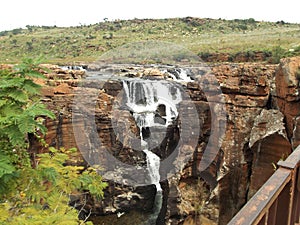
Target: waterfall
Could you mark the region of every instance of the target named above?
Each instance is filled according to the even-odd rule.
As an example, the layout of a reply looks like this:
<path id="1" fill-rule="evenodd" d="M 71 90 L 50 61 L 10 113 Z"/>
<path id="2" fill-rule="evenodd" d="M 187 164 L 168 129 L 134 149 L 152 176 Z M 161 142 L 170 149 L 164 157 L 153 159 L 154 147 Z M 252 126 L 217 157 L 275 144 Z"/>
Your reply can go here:
<path id="1" fill-rule="evenodd" d="M 126 104 L 131 110 L 139 128 L 142 128 L 156 126 L 167 126 L 172 123 L 178 114 L 176 106 L 182 99 L 180 89 L 175 85 L 171 83 L 162 81 L 140 80 L 127 80 L 123 82 L 123 87 L 126 94 L 127 100 Z M 164 106 L 165 108 L 164 112 L 160 114 L 161 118 L 165 120 L 165 124 L 157 123 L 155 120 L 155 116 L 158 114 L 159 106 Z"/>
<path id="2" fill-rule="evenodd" d="M 148 176 L 149 176 L 150 182 L 156 186 L 157 192 L 155 199 L 153 213 L 147 224 L 154 224 L 160 212 L 162 205 L 162 189 L 160 183 L 160 174 L 159 170 L 160 166 L 160 157 L 147 148 L 149 145 L 147 139 L 143 134 L 143 129 L 151 128 L 155 126 L 162 127 L 168 127 L 178 115 L 176 106 L 182 99 L 180 89 L 173 83 L 164 81 L 142 80 L 133 79 L 123 81 L 123 86 L 126 97 L 126 104 L 133 114 L 133 116 L 140 130 L 141 145 L 146 156 Z M 161 118 L 158 121 L 157 117 Z"/>
<path id="3" fill-rule="evenodd" d="M 147 149 L 145 149 L 142 151 L 146 154 L 147 162 L 147 166 L 149 173 L 150 179 L 152 184 L 155 184 L 156 188 L 158 192 L 163 190 L 162 189 L 160 183 L 159 184 L 160 178 L 159 169 L 160 163 L 160 159 L 158 156 Z"/>
<path id="4" fill-rule="evenodd" d="M 184 69 L 180 69 L 180 71 L 179 76 L 182 81 L 188 82 L 192 82 L 193 80 L 188 76 L 187 72 L 188 71 Z"/>
<path id="5" fill-rule="evenodd" d="M 166 73 L 175 81 L 180 82 L 182 81 L 185 82 L 193 82 L 193 78 L 192 80 L 191 78 L 188 74 L 189 70 L 188 69 L 180 68 L 175 68 L 177 69 L 173 69 L 172 72 L 171 72 L 166 69 L 161 72 Z"/>

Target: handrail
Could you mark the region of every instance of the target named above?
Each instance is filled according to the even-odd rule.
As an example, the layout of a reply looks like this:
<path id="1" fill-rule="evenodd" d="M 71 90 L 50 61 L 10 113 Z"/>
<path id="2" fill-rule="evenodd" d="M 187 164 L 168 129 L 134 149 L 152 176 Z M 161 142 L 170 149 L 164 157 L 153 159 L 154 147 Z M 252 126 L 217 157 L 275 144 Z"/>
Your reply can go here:
<path id="1" fill-rule="evenodd" d="M 227 225 L 292 225 L 299 223 L 300 209 L 300 180 L 299 176 L 300 158 L 300 145 L 289 156 L 285 161 L 279 161 L 277 165 L 280 166 L 267 181 L 247 203 L 234 217 Z"/>

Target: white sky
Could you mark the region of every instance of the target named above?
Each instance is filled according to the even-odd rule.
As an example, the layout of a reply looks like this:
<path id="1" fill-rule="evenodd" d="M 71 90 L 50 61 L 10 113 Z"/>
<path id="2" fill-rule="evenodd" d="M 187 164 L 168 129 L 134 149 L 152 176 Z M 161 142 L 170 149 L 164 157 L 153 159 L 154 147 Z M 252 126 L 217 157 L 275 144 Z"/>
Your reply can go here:
<path id="1" fill-rule="evenodd" d="M 181 1 L 175 0 L 149 0 L 145 1 L 141 0 L 85 0 L 81 1 L 75 0 L 52 0 L 48 1 L 36 0 L 1 0 L 0 7 L 0 31 L 23 27 L 27 25 L 44 25 L 73 26 L 83 24 L 91 24 L 103 21 L 104 17 L 110 20 L 117 19 L 150 18 L 161 18 L 184 17 L 189 16 L 205 18 L 242 19 L 253 18 L 257 20 L 270 21 L 275 21 L 283 20 L 287 22 L 293 22 L 300 23 L 300 0 L 286 0 L 278 2 L 269 0 L 249 0 L 245 1 L 241 0 L 185 0 Z"/>

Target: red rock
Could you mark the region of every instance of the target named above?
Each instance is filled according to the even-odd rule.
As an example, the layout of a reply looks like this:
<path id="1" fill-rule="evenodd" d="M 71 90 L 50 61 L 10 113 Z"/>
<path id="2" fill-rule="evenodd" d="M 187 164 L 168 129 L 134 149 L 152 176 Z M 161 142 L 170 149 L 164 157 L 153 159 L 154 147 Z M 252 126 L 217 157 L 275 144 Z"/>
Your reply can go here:
<path id="1" fill-rule="evenodd" d="M 276 65 L 267 65 L 255 63 L 212 65 L 212 72 L 219 82 L 224 96 L 226 112 L 226 117 L 222 119 L 216 118 L 212 121 L 212 110 L 217 110 L 220 96 L 215 85 L 208 83 L 204 90 L 200 90 L 197 83 L 188 83 L 186 88 L 192 102 L 196 107 L 201 126 L 195 150 L 188 144 L 183 149 L 186 154 L 194 156 L 187 164 L 182 166 L 181 171 L 175 177 L 168 180 L 169 192 L 166 205 L 165 222 L 172 224 L 183 222 L 186 217 L 195 213 L 190 198 L 186 195 L 191 192 L 185 189 L 191 185 L 191 189 L 196 187 L 196 181 L 201 178 L 210 194 L 202 213 L 220 224 L 226 224 L 247 200 L 273 172 L 272 162 L 276 163 L 284 155 L 291 151 L 289 140 L 293 135 L 293 143 L 300 143 L 298 135 L 299 120 L 295 117 L 299 115 L 300 107 L 296 90 L 298 84 L 293 75 L 300 62 L 299 58 L 283 60 L 276 73 L 276 92 L 272 88 Z M 126 163 L 143 163 L 144 158 L 130 148 L 132 137 L 139 136 L 139 132 L 129 112 L 120 110 L 115 112 L 115 116 L 122 119 L 117 123 L 120 133 L 115 133 L 111 121 L 114 104 L 118 104 L 117 97 L 123 85 L 118 81 L 111 81 L 106 83 L 101 90 L 92 84 L 88 84 L 80 98 L 90 103 L 83 110 L 86 119 L 94 111 L 97 135 L 103 143 L 104 149 L 109 148 L 112 154 Z M 45 138 L 47 143 L 51 146 L 70 148 L 84 143 L 89 134 L 84 128 L 84 119 L 72 120 L 72 107 L 74 103 L 74 91 L 80 91 L 78 79 L 73 78 L 71 72 L 66 72 L 63 76 L 59 69 L 55 68 L 56 72 L 48 78 L 55 86 L 43 88 L 48 107 L 57 113 L 57 119 L 53 121 L 47 120 L 48 133 Z M 210 136 L 215 132 L 211 127 L 212 123 L 217 127 L 226 126 L 224 137 L 212 136 L 213 145 L 221 144 L 209 167 L 205 172 L 205 176 L 201 177 L 198 169 Z M 180 118 L 177 122 L 183 127 L 181 131 L 187 139 L 186 143 L 191 143 L 193 138 L 192 133 L 195 124 L 180 124 Z M 170 150 L 166 146 L 175 142 L 177 133 L 170 129 L 168 135 L 173 137 L 164 145 L 166 149 L 154 149 L 165 158 L 170 154 Z M 108 210 L 108 206 L 116 196 L 109 196 L 101 206 L 97 208 L 96 212 Z M 146 74 L 163 78 L 163 74 L 154 69 L 148 69 Z M 267 110 L 270 106 L 269 101 L 271 97 L 282 113 L 277 111 Z M 73 129 L 75 126 L 82 135 L 75 141 Z M 193 112 L 189 110 L 183 110 L 189 116 Z M 100 157 L 94 160 L 105 163 Z M 119 194 L 128 191 L 120 188 Z M 96 100 L 90 97 L 97 93 Z M 185 108 L 187 101 L 180 104 Z M 123 137 L 124 145 L 119 143 Z M 211 110 L 207 100 L 211 101 Z M 204 96 L 209 92 L 210 96 Z"/>
<path id="2" fill-rule="evenodd" d="M 276 73 L 276 101 L 278 106 L 280 110 L 284 115 L 287 122 L 287 127 L 288 137 L 291 138 L 294 126 L 294 117 L 300 115 L 300 102 L 299 85 L 299 81 L 296 74 L 300 67 L 300 57 L 295 57 L 291 58 L 281 59 L 279 67 Z"/>
<path id="3" fill-rule="evenodd" d="M 251 167 L 249 170 L 251 174 L 248 198 L 252 197 L 255 193 L 266 181 L 274 172 L 276 163 L 281 159 L 286 158 L 291 152 L 291 145 L 287 137 L 284 121 L 284 116 L 280 111 L 276 110 L 267 110 L 263 109 L 259 116 L 255 120 L 251 133 L 249 144 L 250 150 L 245 151 L 251 151 L 253 157 L 251 160 Z"/>
<path id="4" fill-rule="evenodd" d="M 54 88 L 48 86 L 44 86 L 43 88 L 42 86 L 41 93 L 42 95 L 48 97 L 53 97 L 54 95 Z"/>
<path id="5" fill-rule="evenodd" d="M 64 83 L 61 84 L 54 88 L 54 93 L 57 94 L 70 94 L 71 90 L 70 86 L 68 84 Z"/>

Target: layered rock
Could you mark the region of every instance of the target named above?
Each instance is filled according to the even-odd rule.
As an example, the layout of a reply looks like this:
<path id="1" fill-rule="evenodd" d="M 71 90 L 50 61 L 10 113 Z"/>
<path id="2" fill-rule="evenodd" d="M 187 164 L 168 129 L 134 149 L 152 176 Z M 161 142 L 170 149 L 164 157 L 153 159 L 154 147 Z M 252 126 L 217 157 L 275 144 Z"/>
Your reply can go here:
<path id="1" fill-rule="evenodd" d="M 257 64 L 227 64 L 216 66 L 211 69 L 219 81 L 225 99 L 227 115 L 226 129 L 220 150 L 221 154 L 221 165 L 215 169 L 215 179 L 218 184 L 213 192 L 214 196 L 214 201 L 219 209 L 218 220 L 220 224 L 226 224 L 236 211 L 245 203 L 247 194 L 247 188 L 249 184 L 248 178 L 248 165 L 245 159 L 244 148 L 249 145 L 251 130 L 255 119 L 260 113 L 263 108 L 267 108 L 268 102 L 270 95 L 270 81 L 275 72 L 273 67 Z"/>
<path id="2" fill-rule="evenodd" d="M 300 57 L 294 57 L 292 58 L 282 59 L 276 73 L 276 92 L 275 97 L 277 106 L 284 115 L 286 120 L 288 137 L 291 138 L 293 135 L 293 130 L 295 126 L 296 122 L 296 117 L 300 116 L 300 100 L 299 87 L 299 83 Z"/>
<path id="3" fill-rule="evenodd" d="M 248 199 L 252 197 L 255 193 L 267 180 L 273 173 L 276 168 L 276 164 L 279 158 L 283 160 L 291 153 L 292 148 L 286 133 L 283 114 L 277 110 L 269 110 L 263 109 L 258 117 L 257 116 L 254 122 L 254 125 L 251 131 L 249 144 L 249 148 L 244 150 L 247 157 L 245 158 L 249 165 L 249 179 Z"/>
<path id="4" fill-rule="evenodd" d="M 198 135 L 196 148 L 192 148 L 188 141 L 183 150 L 188 155 L 192 155 L 191 160 L 182 166 L 176 175 L 163 182 L 164 196 L 163 206 L 160 216 L 160 223 L 170 224 L 189 223 L 203 221 L 213 221 L 219 224 L 226 224 L 232 217 L 271 175 L 274 170 L 273 166 L 279 160 L 287 156 L 291 151 L 291 141 L 294 147 L 300 143 L 299 132 L 300 128 L 298 82 L 296 76 L 300 63 L 300 58 L 282 59 L 280 66 L 251 63 L 237 64 L 216 64 L 211 67 L 211 72 L 217 80 L 223 97 L 226 116 L 222 119 L 213 117 L 213 113 L 217 111 L 220 103 L 213 87 L 203 85 L 201 89 L 195 75 L 196 82 L 182 83 L 190 99 L 181 105 L 192 103 L 197 110 L 201 128 Z M 84 93 L 80 98 L 92 101 L 85 108 L 83 119 L 73 118 L 75 93 L 83 87 L 80 78 L 84 75 L 73 72 L 63 71 L 58 68 L 51 68 L 54 72 L 49 74 L 43 88 L 44 101 L 50 109 L 57 113 L 57 121 L 47 121 L 48 132 L 45 138 L 50 146 L 70 148 L 79 145 L 91 136 L 82 128 L 88 125 L 85 120 L 94 112 L 97 136 L 101 141 L 103 151 L 108 149 L 111 154 L 119 160 L 130 165 L 145 165 L 145 155 L 132 149 L 134 138 L 139 138 L 139 131 L 131 114 L 126 108 L 114 108 L 120 100 L 118 95 L 122 90 L 122 80 L 116 79 L 95 83 L 87 80 L 84 84 Z M 100 215 L 131 210 L 135 208 L 150 210 L 154 201 L 155 192 L 152 186 L 140 189 L 117 186 L 117 191 L 112 191 L 116 184 L 111 183 L 110 188 L 106 192 L 106 199 L 101 202 L 93 202 L 93 213 Z M 164 159 L 172 152 L 180 137 L 192 134 L 194 127 L 182 124 L 180 117 L 172 126 L 168 127 L 166 136 L 161 145 L 152 150 Z M 118 65 L 108 69 L 124 77 L 134 77 L 151 76 L 151 79 L 170 79 L 161 68 L 142 68 L 142 66 L 127 66 L 123 68 Z M 216 147 L 220 143 L 220 147 L 214 155 L 209 166 L 203 170 L 199 169 L 204 156 L 207 152 L 209 141 Z M 214 137 L 215 128 L 226 127 L 224 135 Z M 73 127 L 82 129 L 81 135 L 75 141 Z M 92 158 L 97 162 L 105 164 L 104 157 Z M 184 110 L 188 117 L 194 111 Z M 116 124 L 111 122 L 114 117 L 119 119 Z M 121 196 L 131 196 L 130 201 Z M 118 132 L 114 131 L 114 126 L 118 126 Z"/>

